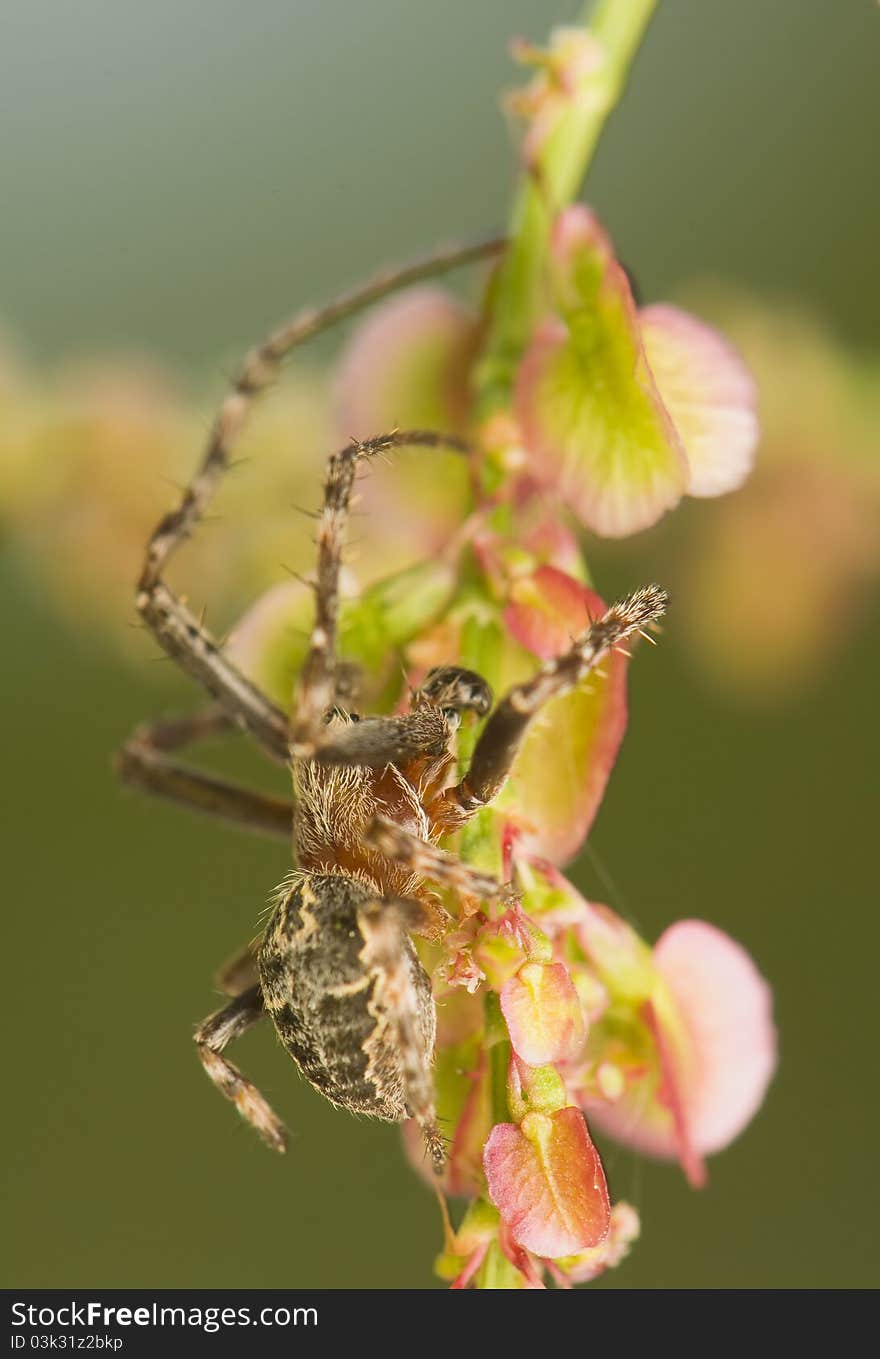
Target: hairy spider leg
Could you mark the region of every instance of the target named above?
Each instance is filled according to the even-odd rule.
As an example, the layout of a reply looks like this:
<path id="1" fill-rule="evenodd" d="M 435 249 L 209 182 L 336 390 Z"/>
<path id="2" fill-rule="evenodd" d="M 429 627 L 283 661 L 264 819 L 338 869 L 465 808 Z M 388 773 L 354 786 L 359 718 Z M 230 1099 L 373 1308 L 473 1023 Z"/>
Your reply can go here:
<path id="1" fill-rule="evenodd" d="M 447 447 L 467 454 L 470 446 L 453 436 L 426 430 L 396 430 L 362 441 L 354 440 L 329 457 L 324 486 L 324 496 L 317 537 L 318 557 L 315 585 L 315 615 L 308 651 L 298 682 L 291 728 L 291 752 L 296 759 L 313 759 L 324 744 L 326 760 L 333 762 L 381 764 L 400 761 L 400 749 L 381 751 L 368 760 L 362 759 L 365 739 L 379 731 L 389 735 L 402 729 L 399 719 L 371 719 L 352 728 L 337 729 L 334 739 L 324 725 L 324 715 L 336 699 L 336 650 L 339 604 L 339 573 L 356 472 L 359 463 L 402 446 Z"/>
<path id="2" fill-rule="evenodd" d="M 116 771 L 123 782 L 138 789 L 250 831 L 290 841 L 293 827 L 294 805 L 292 801 L 249 789 L 171 758 L 170 753 L 217 734 L 227 733 L 233 728 L 231 720 L 221 708 L 213 706 L 192 714 L 141 725 L 132 734 L 117 754 Z"/>
<path id="3" fill-rule="evenodd" d="M 400 1056 L 406 1099 L 411 1116 L 418 1122 L 428 1153 L 436 1170 L 441 1171 L 445 1161 L 445 1146 L 437 1123 L 434 1086 L 431 1068 L 433 1057 L 433 1034 L 430 1048 L 425 1044 L 423 1011 L 424 1003 L 414 985 L 406 951 L 407 929 L 417 929 L 421 923 L 422 911 L 419 903 L 383 898 L 367 905 L 360 912 L 361 929 L 366 941 L 362 954 L 365 967 L 380 978 L 389 1023 L 394 1031 L 396 1049 Z"/>
<path id="4" fill-rule="evenodd" d="M 297 346 L 397 289 L 464 264 L 498 254 L 506 244 L 501 238 L 443 250 L 394 272 L 385 272 L 320 309 L 307 309 L 279 327 L 247 354 L 215 417 L 201 463 L 177 506 L 162 517 L 150 538 L 136 590 L 136 606 L 145 623 L 167 654 L 216 699 L 232 722 L 249 733 L 269 756 L 285 764 L 289 755 L 287 716 L 227 659 L 219 643 L 163 581 L 163 571 L 170 557 L 189 536 L 231 464 L 231 454 L 256 398 L 275 380 L 282 362 Z"/>
<path id="5" fill-rule="evenodd" d="M 195 1031 L 194 1038 L 202 1065 L 211 1080 L 224 1096 L 234 1104 L 241 1115 L 256 1131 L 269 1147 L 279 1152 L 286 1151 L 286 1134 L 284 1126 L 260 1092 L 222 1053 L 228 1044 L 245 1033 L 265 1016 L 261 987 L 254 985 L 203 1021 Z"/>
<path id="6" fill-rule="evenodd" d="M 364 841 L 395 863 L 405 865 L 416 875 L 453 888 L 461 894 L 484 900 L 499 898 L 508 890 L 496 877 L 473 868 L 455 855 L 425 841 L 384 817 L 377 816 L 363 835 Z"/>
<path id="7" fill-rule="evenodd" d="M 602 617 L 592 623 L 565 654 L 546 663 L 532 678 L 512 688 L 497 705 L 478 738 L 468 770 L 459 784 L 441 795 L 429 815 L 450 828 L 459 825 L 497 797 L 507 779 L 530 724 L 546 704 L 579 685 L 608 653 L 618 647 L 632 634 L 642 632 L 663 617 L 669 597 L 655 584 L 635 592 L 610 607 Z"/>

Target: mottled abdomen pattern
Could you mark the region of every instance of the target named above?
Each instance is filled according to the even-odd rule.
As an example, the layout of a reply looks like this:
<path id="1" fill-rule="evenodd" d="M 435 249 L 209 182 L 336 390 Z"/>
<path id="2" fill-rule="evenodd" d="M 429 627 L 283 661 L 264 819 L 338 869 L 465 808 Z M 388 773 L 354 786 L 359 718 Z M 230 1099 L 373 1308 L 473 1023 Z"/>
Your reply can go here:
<path id="1" fill-rule="evenodd" d="M 408 1031 L 420 1050 L 421 1064 L 429 1070 L 433 1052 L 436 1020 L 431 985 L 391 901 L 382 901 L 377 889 L 344 874 L 298 874 L 284 888 L 266 930 L 259 955 L 259 974 L 264 1003 L 282 1042 L 308 1081 L 330 1101 L 351 1111 L 399 1122 L 410 1114 L 405 1093 L 405 1057 L 401 1051 L 401 1025 Z"/>

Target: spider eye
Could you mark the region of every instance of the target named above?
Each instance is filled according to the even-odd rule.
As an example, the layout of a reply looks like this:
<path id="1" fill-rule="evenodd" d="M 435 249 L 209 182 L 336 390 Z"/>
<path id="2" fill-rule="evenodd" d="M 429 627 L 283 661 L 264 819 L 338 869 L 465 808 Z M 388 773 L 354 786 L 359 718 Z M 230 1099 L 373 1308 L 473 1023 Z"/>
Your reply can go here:
<path id="1" fill-rule="evenodd" d="M 491 704 L 488 687 L 484 682 L 477 684 L 472 684 L 467 691 L 468 702 L 470 707 L 482 716 Z"/>
<path id="2" fill-rule="evenodd" d="M 485 680 L 473 671 L 451 666 L 441 666 L 430 669 L 421 690 L 423 695 L 439 705 L 445 713 L 448 705 L 460 713 L 470 711 L 483 718 L 488 712 L 492 703 L 492 692 Z"/>
<path id="3" fill-rule="evenodd" d="M 361 721 L 360 714 L 348 712 L 337 704 L 325 711 L 323 719 L 324 724 L 328 725 L 334 721 L 339 721 L 355 723 Z"/>
<path id="4" fill-rule="evenodd" d="M 459 710 L 453 707 L 443 707 L 442 712 L 444 717 L 451 726 L 456 730 L 461 726 L 461 714 Z"/>

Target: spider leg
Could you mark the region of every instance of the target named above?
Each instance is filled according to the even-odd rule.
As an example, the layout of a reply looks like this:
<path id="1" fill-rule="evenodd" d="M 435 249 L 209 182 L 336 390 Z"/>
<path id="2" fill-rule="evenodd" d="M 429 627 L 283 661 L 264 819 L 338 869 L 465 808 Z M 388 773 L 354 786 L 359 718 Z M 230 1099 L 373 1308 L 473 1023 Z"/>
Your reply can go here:
<path id="1" fill-rule="evenodd" d="M 392 764 L 402 768 L 411 761 L 426 757 L 438 759 L 450 753 L 450 741 L 465 712 L 472 712 L 483 718 L 491 707 L 491 689 L 481 676 L 458 667 L 439 667 L 432 670 L 419 690 L 415 693 L 413 711 L 400 716 L 368 718 L 346 725 L 336 725 L 322 735 L 320 744 L 313 757 L 317 762 L 331 764 L 351 764 L 377 768 Z"/>
<path id="2" fill-rule="evenodd" d="M 216 733 L 229 730 L 232 722 L 220 708 L 212 707 L 190 716 L 163 720 L 138 727 L 116 755 L 116 769 L 123 782 L 140 790 L 258 833 L 289 840 L 292 834 L 294 811 L 293 802 L 243 787 L 170 758 L 169 752 Z"/>
<path id="3" fill-rule="evenodd" d="M 257 956 L 261 941 L 261 935 L 235 953 L 216 971 L 214 979 L 216 988 L 225 995 L 233 998 L 240 997 L 243 993 L 257 984 L 259 980 L 259 974 Z"/>
<path id="4" fill-rule="evenodd" d="M 281 1153 L 286 1150 L 286 1135 L 283 1125 L 262 1095 L 222 1053 L 229 1042 L 243 1034 L 261 1019 L 265 1013 L 260 988 L 255 984 L 200 1024 L 194 1035 L 200 1060 L 208 1076 L 224 1096 L 234 1103 L 242 1117 L 254 1128 L 269 1147 Z"/>
<path id="5" fill-rule="evenodd" d="M 254 400 L 275 380 L 284 358 L 298 345 L 398 288 L 466 263 L 500 253 L 506 242 L 493 240 L 439 252 L 396 272 L 381 274 L 369 283 L 338 298 L 323 309 L 308 309 L 279 327 L 247 354 L 216 416 L 200 466 L 177 506 L 162 517 L 150 538 L 136 591 L 136 608 L 166 653 L 218 701 L 231 720 L 248 732 L 269 755 L 285 763 L 288 757 L 287 726 L 284 714 L 224 656 L 219 643 L 163 581 L 163 573 L 170 557 L 190 535 L 230 465 L 231 453 L 241 433 Z"/>
<path id="6" fill-rule="evenodd" d="M 224 656 L 219 643 L 160 579 L 150 579 L 145 568 L 138 586 L 136 605 L 145 622 L 167 654 L 218 701 L 231 720 L 249 734 L 271 758 L 285 764 L 288 758 L 286 716 L 265 695 Z"/>
<path id="7" fill-rule="evenodd" d="M 412 872 L 449 886 L 464 894 L 482 899 L 503 897 L 510 889 L 491 874 L 480 872 L 455 856 L 425 841 L 405 830 L 390 820 L 377 815 L 363 834 L 364 841 L 387 858 L 408 867 Z"/>
<path id="8" fill-rule="evenodd" d="M 406 714 L 401 716 L 368 718 L 348 725 L 336 725 L 320 734 L 320 742 L 312 758 L 317 764 L 357 765 L 363 767 L 382 768 L 389 764 L 401 767 L 420 757 L 440 758 L 447 752 L 452 730 L 447 720 L 437 709 L 427 716 L 420 714 Z"/>
<path id="9" fill-rule="evenodd" d="M 404 944 L 407 928 L 418 928 L 424 912 L 419 903 L 386 897 L 371 902 L 358 911 L 360 929 L 366 941 L 362 956 L 365 967 L 375 972 L 377 979 L 375 1000 L 386 1022 L 393 1030 L 396 1050 L 399 1054 L 408 1110 L 420 1126 L 427 1150 L 438 1173 L 442 1170 L 445 1159 L 445 1145 L 437 1123 L 431 1064 L 434 1043 L 433 1022 L 430 1036 L 424 1032 L 424 1007 L 414 984 L 412 965 Z"/>
<path id="10" fill-rule="evenodd" d="M 331 736 L 324 731 L 324 714 L 334 701 L 336 690 L 336 647 L 339 604 L 339 578 L 342 550 L 357 466 L 363 460 L 401 446 L 449 447 L 466 453 L 468 446 L 452 436 L 425 430 L 397 430 L 363 441 L 353 441 L 331 456 L 328 462 L 324 490 L 324 500 L 318 531 L 318 560 L 315 587 L 315 619 L 310 638 L 309 650 L 300 675 L 291 728 L 291 750 L 296 759 L 314 759 L 322 747 L 333 745 L 338 754 L 324 757 L 335 762 L 358 763 L 356 757 L 345 761 L 341 757 L 347 741 L 336 732 Z M 370 762 L 387 764 L 388 758 L 380 758 Z M 392 718 L 384 723 L 390 735 Z"/>
<path id="11" fill-rule="evenodd" d="M 456 787 L 443 793 L 431 813 L 441 824 L 456 825 L 496 798 L 506 781 L 530 723 L 545 704 L 575 688 L 602 659 L 633 633 L 640 632 L 664 614 L 668 597 L 659 587 L 652 585 L 636 592 L 614 605 L 579 637 L 568 652 L 546 663 L 534 677 L 511 689 L 494 710 L 478 739 L 467 773 Z"/>

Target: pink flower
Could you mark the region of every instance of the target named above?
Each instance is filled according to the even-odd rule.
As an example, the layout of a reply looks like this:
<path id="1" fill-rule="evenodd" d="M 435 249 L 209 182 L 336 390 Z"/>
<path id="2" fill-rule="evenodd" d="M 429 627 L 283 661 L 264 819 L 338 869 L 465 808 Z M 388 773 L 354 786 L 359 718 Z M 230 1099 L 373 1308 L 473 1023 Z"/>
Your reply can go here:
<path id="1" fill-rule="evenodd" d="M 632 1245 L 640 1236 L 640 1221 L 636 1208 L 621 1199 L 611 1207 L 608 1236 L 602 1244 L 562 1260 L 546 1264 L 559 1286 L 569 1287 L 573 1284 L 592 1281 L 606 1270 L 617 1266 L 626 1258 Z"/>
<path id="2" fill-rule="evenodd" d="M 476 321 L 470 311 L 443 290 L 426 285 L 410 289 L 384 303 L 356 328 L 344 352 L 337 375 L 340 432 L 345 437 L 367 438 L 395 425 L 405 428 L 435 428 L 451 432 L 463 430 L 467 415 L 467 375 L 477 349 L 478 333 Z"/>
<path id="3" fill-rule="evenodd" d="M 652 525 L 685 494 L 714 497 L 740 485 L 751 469 L 757 437 L 754 384 L 740 359 L 716 332 L 682 311 L 664 304 L 636 310 L 627 276 L 615 258 L 610 241 L 589 209 L 577 205 L 560 214 L 553 231 L 552 282 L 556 314 L 540 328 L 520 367 L 516 402 L 532 472 L 566 499 L 585 524 L 604 536 L 624 536 Z"/>
<path id="4" fill-rule="evenodd" d="M 539 1256 L 553 1258 L 572 1254 L 600 1245 L 608 1235 L 610 1208 L 604 1172 L 580 1111 L 567 1106 L 551 1114 L 536 1112 L 526 1114 L 519 1126 L 512 1123 L 496 1124 L 485 1145 L 484 1164 L 490 1197 L 515 1243 Z"/>
<path id="5" fill-rule="evenodd" d="M 506 983 L 501 992 L 500 1003 L 515 1053 L 530 1066 L 538 1066 L 576 1058 L 583 1047 L 586 1035 L 586 1028 L 579 998 L 566 967 L 559 963 L 546 964 L 531 962 L 526 964 Z"/>
<path id="6" fill-rule="evenodd" d="M 583 1100 L 596 1125 L 626 1144 L 659 1158 L 678 1158 L 694 1187 L 705 1182 L 704 1157 L 725 1147 L 742 1131 L 760 1107 L 778 1059 L 770 989 L 743 948 L 716 927 L 699 920 L 682 920 L 665 931 L 652 952 L 653 983 L 640 1008 L 656 1061 L 642 1079 L 628 1082 L 622 1096 L 613 1102 L 591 1095 Z M 580 932 L 589 950 L 589 925 Z"/>

